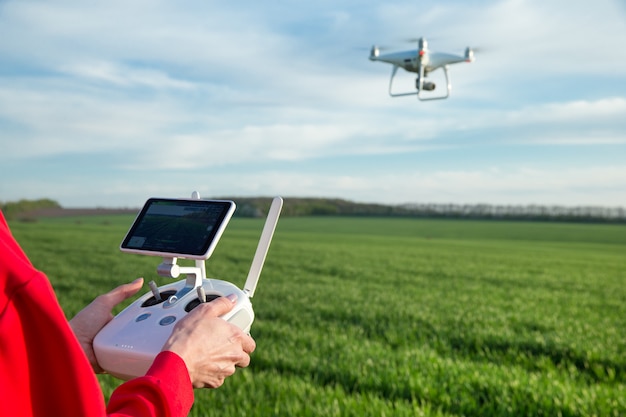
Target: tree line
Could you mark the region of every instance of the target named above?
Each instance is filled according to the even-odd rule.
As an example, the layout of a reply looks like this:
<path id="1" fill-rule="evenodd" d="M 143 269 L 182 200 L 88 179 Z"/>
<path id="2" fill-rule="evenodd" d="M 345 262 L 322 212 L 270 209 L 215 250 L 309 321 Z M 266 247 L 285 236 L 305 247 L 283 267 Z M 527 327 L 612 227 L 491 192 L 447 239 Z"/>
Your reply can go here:
<path id="1" fill-rule="evenodd" d="M 282 216 L 383 216 L 433 218 L 512 220 L 582 222 L 626 223 L 626 209 L 621 207 L 581 206 L 569 207 L 565 206 L 468 204 L 455 204 L 417 203 L 394 205 L 389 205 L 370 203 L 358 203 L 340 199 L 310 198 L 286 198 L 283 205 Z M 260 217 L 264 216 L 271 202 L 271 198 L 229 198 L 237 202 L 240 215 Z"/>
<path id="2" fill-rule="evenodd" d="M 389 205 L 373 203 L 360 203 L 342 199 L 320 198 L 294 198 L 286 197 L 281 216 L 372 216 L 467 219 L 585 222 L 626 223 L 626 209 L 621 207 L 583 206 L 566 207 L 568 206 L 464 204 L 412 203 L 411 204 Z M 37 200 L 21 200 L 14 202 L 0 203 L 0 208 L 7 219 L 32 219 L 42 215 L 61 214 L 65 211 L 78 213 L 81 209 L 63 209 L 59 203 L 50 199 L 39 199 Z M 235 201 L 237 205 L 236 217 L 265 217 L 272 199 L 268 197 L 215 197 Z M 92 214 L 108 209 L 84 209 Z M 124 212 L 136 212 L 138 209 L 125 209 Z M 108 212 L 115 212 L 111 208 Z"/>

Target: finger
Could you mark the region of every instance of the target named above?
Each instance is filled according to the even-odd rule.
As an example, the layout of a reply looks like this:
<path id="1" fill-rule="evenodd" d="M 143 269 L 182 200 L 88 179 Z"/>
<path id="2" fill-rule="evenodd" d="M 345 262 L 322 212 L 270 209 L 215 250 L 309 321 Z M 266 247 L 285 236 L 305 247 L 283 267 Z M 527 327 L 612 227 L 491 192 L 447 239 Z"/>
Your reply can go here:
<path id="1" fill-rule="evenodd" d="M 247 335 L 243 335 L 245 336 L 242 339 L 242 348 L 245 352 L 249 354 L 253 352 L 256 348 L 256 344 L 254 340 L 251 336 Z"/>
<path id="2" fill-rule="evenodd" d="M 138 278 L 130 283 L 124 284 L 119 286 L 105 294 L 104 295 L 108 306 L 112 308 L 116 305 L 129 298 L 136 294 L 142 287 L 143 283 L 143 278 Z"/>
<path id="3" fill-rule="evenodd" d="M 138 278 L 130 283 L 125 284 L 121 285 L 109 292 L 109 294 L 113 300 L 117 301 L 118 303 L 134 295 L 142 288 L 143 282 L 143 278 Z"/>
<path id="4" fill-rule="evenodd" d="M 237 296 L 233 294 L 226 297 L 219 297 L 207 303 L 203 303 L 197 308 L 195 308 L 192 312 L 199 310 L 198 314 L 202 314 L 211 317 L 218 317 L 223 315 L 231 311 L 237 300 Z"/>
<path id="5" fill-rule="evenodd" d="M 237 367 L 243 368 L 248 367 L 251 361 L 251 359 L 249 355 L 245 354 L 246 355 L 242 355 L 241 359 L 236 364 Z"/>
<path id="6" fill-rule="evenodd" d="M 225 377 L 219 377 L 214 380 L 203 384 L 201 387 L 204 388 L 211 388 L 213 389 L 218 388 L 222 386 L 225 380 Z"/>

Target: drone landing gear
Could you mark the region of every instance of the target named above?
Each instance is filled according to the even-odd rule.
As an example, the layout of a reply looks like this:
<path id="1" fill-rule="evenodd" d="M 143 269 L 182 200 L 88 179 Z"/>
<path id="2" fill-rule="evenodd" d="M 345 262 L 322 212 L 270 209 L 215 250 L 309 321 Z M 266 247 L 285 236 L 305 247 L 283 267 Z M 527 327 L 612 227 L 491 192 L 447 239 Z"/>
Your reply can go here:
<path id="1" fill-rule="evenodd" d="M 451 89 L 451 85 L 448 72 L 448 65 L 443 66 L 446 82 L 446 90 L 445 94 L 438 96 L 423 96 L 422 91 L 433 91 L 436 86 L 434 82 L 426 81 L 425 78 L 423 67 L 420 67 L 415 83 L 416 91 L 412 92 L 396 93 L 393 92 L 393 81 L 399 66 L 394 66 L 391 74 L 389 86 L 389 95 L 392 97 L 396 97 L 413 95 L 417 95 L 417 98 L 422 101 L 445 99 L 450 95 Z"/>

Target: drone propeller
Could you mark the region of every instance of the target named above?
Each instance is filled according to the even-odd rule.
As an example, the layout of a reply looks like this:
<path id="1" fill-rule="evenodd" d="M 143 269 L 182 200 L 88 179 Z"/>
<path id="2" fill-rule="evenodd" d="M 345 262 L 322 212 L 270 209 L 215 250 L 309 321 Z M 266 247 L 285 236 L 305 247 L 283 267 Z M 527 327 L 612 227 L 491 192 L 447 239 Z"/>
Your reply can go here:
<path id="1" fill-rule="evenodd" d="M 361 51 L 368 51 L 372 52 L 375 49 L 379 51 L 379 52 L 383 52 L 391 50 L 395 49 L 394 48 L 389 46 L 383 46 L 374 44 L 374 45 L 367 47 L 355 47 L 351 48 L 354 50 Z"/>
<path id="2" fill-rule="evenodd" d="M 397 49 L 393 47 L 388 45 L 374 45 L 378 50 L 382 52 L 383 51 L 388 51 L 390 50 Z"/>
<path id="3" fill-rule="evenodd" d="M 479 47 L 474 47 L 468 46 L 465 50 L 464 54 L 467 62 L 473 62 L 475 54 L 479 53 L 481 55 L 485 53 L 485 48 Z M 487 51 L 489 51 L 489 48 L 487 48 Z"/>
<path id="4" fill-rule="evenodd" d="M 370 59 L 372 60 L 376 58 L 380 55 L 380 52 L 388 51 L 389 50 L 394 49 L 394 48 L 387 46 L 385 46 L 373 45 L 370 50 Z"/>
<path id="5" fill-rule="evenodd" d="M 430 36 L 426 37 L 423 36 L 419 37 L 414 37 L 401 39 L 403 43 L 411 43 L 413 44 L 421 42 L 419 41 L 427 40 L 428 42 L 433 41 L 439 41 L 447 39 L 447 37 L 437 36 Z"/>
<path id="6" fill-rule="evenodd" d="M 397 50 L 403 48 L 399 45 L 378 45 L 374 44 L 371 48 L 372 49 L 376 48 L 379 52 L 381 52 Z M 424 40 L 424 38 L 405 38 L 407 39 L 402 39 L 398 41 L 393 42 L 395 43 L 418 43 L 422 40 Z M 364 48 L 355 48 L 361 50 L 366 49 Z"/>

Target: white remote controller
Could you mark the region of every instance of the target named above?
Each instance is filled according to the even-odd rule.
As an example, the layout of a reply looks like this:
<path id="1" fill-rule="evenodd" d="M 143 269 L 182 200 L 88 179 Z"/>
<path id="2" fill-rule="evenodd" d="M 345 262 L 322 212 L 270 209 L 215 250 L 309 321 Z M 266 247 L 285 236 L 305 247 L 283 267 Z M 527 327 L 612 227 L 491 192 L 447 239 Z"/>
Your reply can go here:
<path id="1" fill-rule="evenodd" d="M 175 324 L 202 302 L 208 302 L 218 297 L 233 294 L 238 297 L 232 311 L 221 317 L 240 328 L 245 332 L 249 332 L 255 316 L 250 299 L 254 294 L 265 258 L 282 208 L 282 198 L 276 197 L 273 201 L 243 290 L 231 283 L 222 280 L 205 278 L 204 259 L 196 260 L 196 267 L 184 267 L 177 265 L 176 260 L 183 255 L 190 255 L 177 249 L 175 253 L 177 257 L 165 258 L 157 268 L 158 274 L 175 278 L 182 274 L 186 274 L 186 279 L 157 288 L 153 282 L 150 283 L 151 291 L 141 297 L 121 312 L 98 333 L 94 340 L 94 349 L 98 362 L 102 368 L 112 375 L 125 380 L 144 375 L 170 335 Z M 124 248 L 124 244 L 133 241 L 133 235 L 145 233 L 135 227 L 146 215 L 144 207 L 123 243 L 123 248 L 134 253 L 143 253 L 136 249 Z M 191 256 L 209 257 L 224 227 L 212 237 L 213 243 L 209 245 L 198 244 L 203 248 L 197 251 L 193 250 Z M 149 250 L 163 256 L 171 253 L 169 248 L 165 251 L 160 243 Z M 149 245 L 149 238 L 141 244 Z M 168 235 L 168 241 L 173 240 L 172 236 Z M 141 240 L 134 236 L 136 242 Z M 189 200 L 174 200 L 186 202 Z M 158 227 L 159 232 L 164 227 Z"/>

